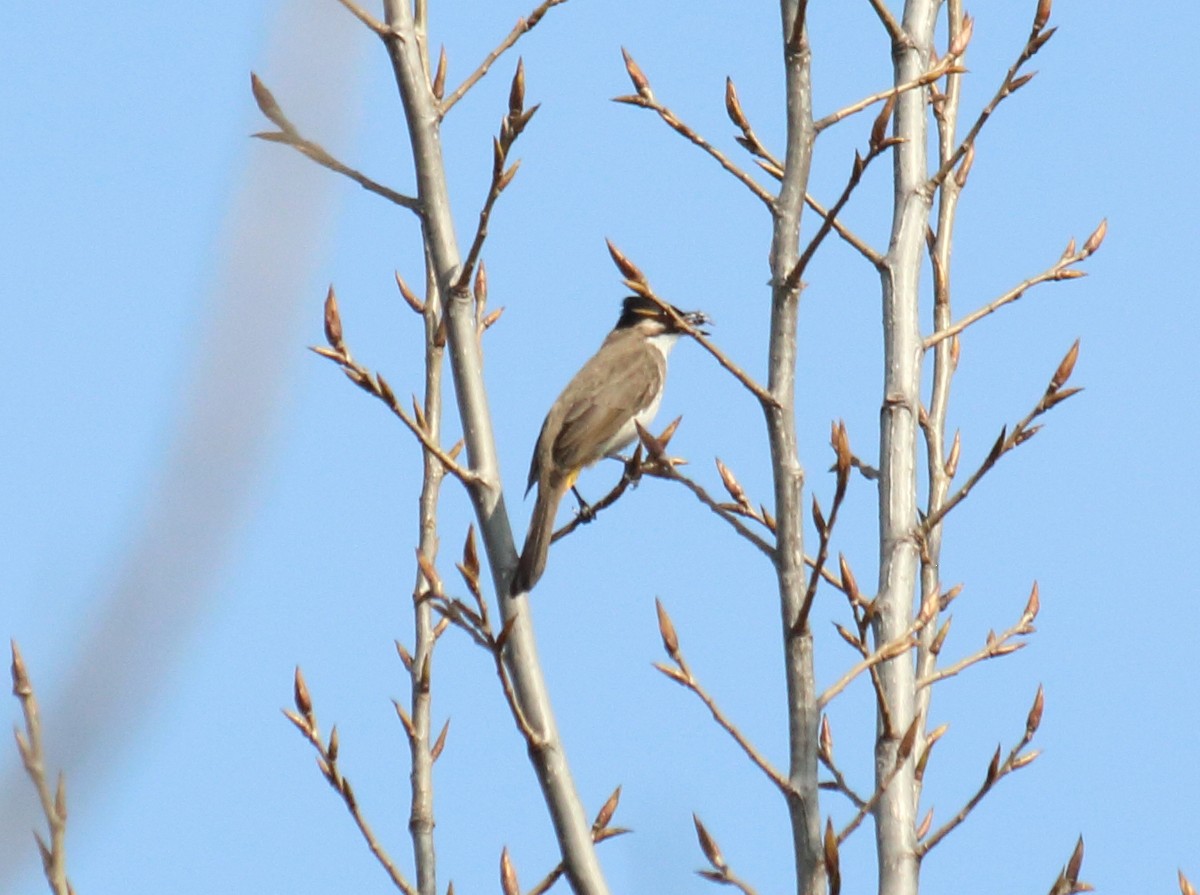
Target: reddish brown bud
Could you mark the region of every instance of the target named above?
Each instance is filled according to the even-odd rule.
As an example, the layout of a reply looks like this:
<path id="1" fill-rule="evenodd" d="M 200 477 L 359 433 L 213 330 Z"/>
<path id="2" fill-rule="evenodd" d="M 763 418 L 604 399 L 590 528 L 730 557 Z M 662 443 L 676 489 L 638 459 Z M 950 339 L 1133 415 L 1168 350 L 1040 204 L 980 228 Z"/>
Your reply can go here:
<path id="1" fill-rule="evenodd" d="M 659 629 L 665 650 L 673 659 L 677 659 L 679 652 L 679 644 L 677 634 L 670 618 L 660 600 L 656 598 L 655 603 Z"/>
<path id="2" fill-rule="evenodd" d="M 961 163 L 955 174 L 955 183 L 960 189 L 964 187 L 967 181 L 975 156 L 975 145 L 973 141 L 968 146 Z"/>
<path id="3" fill-rule="evenodd" d="M 838 839 L 832 825 L 832 819 L 828 817 L 823 840 L 823 858 L 830 891 L 835 893 L 840 891 L 840 875 Z"/>
<path id="4" fill-rule="evenodd" d="M 1178 872 L 1178 877 L 1181 895 L 1197 895 L 1197 891 L 1190 881 L 1180 869 Z"/>
<path id="5" fill-rule="evenodd" d="M 1048 22 L 1051 14 L 1052 0 L 1039 0 L 1037 7 L 1033 24 L 1033 31 L 1040 32 Z"/>
<path id="6" fill-rule="evenodd" d="M 873 123 L 868 144 L 873 151 L 878 151 L 883 148 L 883 144 L 886 134 L 896 103 L 896 95 L 893 93 L 888 97 Z"/>
<path id="7" fill-rule="evenodd" d="M 444 44 L 441 48 L 432 87 L 433 93 L 436 99 L 440 101 L 444 97 L 444 93 L 447 71 L 447 54 Z"/>
<path id="8" fill-rule="evenodd" d="M 986 775 L 986 780 L 989 784 L 995 781 L 998 775 L 999 771 L 1001 756 L 1001 749 L 998 745 L 989 764 Z"/>
<path id="9" fill-rule="evenodd" d="M 1101 245 L 1107 233 L 1107 220 L 1105 217 L 1085 242 L 1082 249 L 1082 253 L 1085 257 L 1094 253 Z"/>
<path id="10" fill-rule="evenodd" d="M 324 330 L 326 339 L 331 348 L 340 351 L 344 350 L 343 333 L 339 310 L 334 288 L 330 284 L 324 304 Z"/>
<path id="11" fill-rule="evenodd" d="M 750 504 L 744 490 L 732 472 L 719 457 L 714 459 L 724 486 L 732 499 L 739 507 L 748 508 Z"/>
<path id="12" fill-rule="evenodd" d="M 627 72 L 639 96 L 649 99 L 652 95 L 649 82 L 645 75 L 626 49 L 623 47 L 621 51 L 623 56 Z"/>
<path id="13" fill-rule="evenodd" d="M 1011 761 L 1011 770 L 1018 770 L 1030 764 L 1040 756 L 1042 750 L 1031 750 L 1033 751 L 1018 756 Z"/>
<path id="14" fill-rule="evenodd" d="M 1073 883 L 1078 882 L 1078 876 L 1081 870 L 1084 853 L 1084 842 L 1081 836 L 1080 836 L 1066 867 L 1066 875 L 1069 881 Z"/>
<path id="15" fill-rule="evenodd" d="M 313 721 L 313 706 L 308 688 L 300 667 L 296 665 L 294 676 L 294 702 L 297 709 L 311 725 Z"/>
<path id="16" fill-rule="evenodd" d="M 1005 93 L 1010 94 L 1014 93 L 1034 78 L 1038 72 L 1034 71 L 1013 79 L 1009 84 Z"/>
<path id="17" fill-rule="evenodd" d="M 500 862 L 500 870 L 502 889 L 504 895 L 521 895 L 521 890 L 515 869 L 513 866 L 507 847 L 503 847 Z"/>
<path id="18" fill-rule="evenodd" d="M 944 465 L 944 471 L 946 476 L 951 479 L 955 476 L 960 458 L 961 448 L 961 430 L 956 430 L 949 455 Z"/>
<path id="19" fill-rule="evenodd" d="M 1080 340 L 1077 338 L 1058 366 L 1050 382 L 1050 391 L 1058 391 L 1068 380 L 1072 373 L 1078 357 L 1080 344 Z"/>
<path id="20" fill-rule="evenodd" d="M 943 646 L 950 629 L 952 621 L 952 616 L 947 618 L 943 624 L 939 629 L 929 647 L 930 653 L 935 656 L 939 654 Z"/>
<path id="21" fill-rule="evenodd" d="M 897 763 L 903 763 L 912 753 L 915 745 L 917 733 L 920 725 L 920 716 L 916 716 L 912 720 L 909 726 L 901 740 L 897 753 Z"/>
<path id="22" fill-rule="evenodd" d="M 645 277 L 638 267 L 631 262 L 611 241 L 606 239 L 606 243 L 611 257 L 621 273 L 627 279 L 643 283 L 645 282 Z"/>
<path id="23" fill-rule="evenodd" d="M 517 66 L 510 86 L 509 111 L 514 115 L 520 114 L 524 107 L 525 85 L 523 58 L 519 57 Z"/>
<path id="24" fill-rule="evenodd" d="M 820 726 L 819 739 L 819 756 L 829 762 L 832 762 L 833 744 L 833 740 L 829 720 L 827 715 L 823 715 Z"/>
<path id="25" fill-rule="evenodd" d="M 422 315 L 425 311 L 425 305 L 411 290 L 401 276 L 398 271 L 395 274 L 396 283 L 402 296 L 405 301 L 414 312 Z"/>
<path id="26" fill-rule="evenodd" d="M 750 125 L 744 114 L 732 79 L 727 76 L 725 90 L 725 104 L 727 113 L 732 123 L 744 132 L 750 131 Z"/>
<path id="27" fill-rule="evenodd" d="M 962 26 L 957 36 L 950 46 L 948 52 L 948 56 L 962 56 L 965 52 L 973 34 L 974 20 L 972 16 L 968 15 L 964 15 L 962 21 Z"/>
<path id="28" fill-rule="evenodd" d="M 1044 694 L 1043 687 L 1039 685 L 1033 704 L 1027 716 L 1026 731 L 1026 737 L 1031 738 L 1040 725 L 1044 709 Z"/>
<path id="29" fill-rule="evenodd" d="M 918 840 L 924 837 L 930 830 L 933 817 L 933 808 L 930 808 L 927 812 L 917 828 L 915 834 Z"/>
<path id="30" fill-rule="evenodd" d="M 431 761 L 436 762 L 444 750 L 450 724 L 449 717 L 445 722 L 435 742 L 430 751 Z"/>
<path id="31" fill-rule="evenodd" d="M 725 871 L 727 868 L 727 864 L 717 844 L 699 819 L 697 815 L 693 814 L 693 820 L 699 844 L 704 855 L 711 865 L 718 870 Z"/>
<path id="32" fill-rule="evenodd" d="M 619 785 L 606 801 L 597 814 L 592 826 L 593 831 L 599 831 L 606 828 L 614 815 L 618 805 L 621 793 L 621 788 Z"/>

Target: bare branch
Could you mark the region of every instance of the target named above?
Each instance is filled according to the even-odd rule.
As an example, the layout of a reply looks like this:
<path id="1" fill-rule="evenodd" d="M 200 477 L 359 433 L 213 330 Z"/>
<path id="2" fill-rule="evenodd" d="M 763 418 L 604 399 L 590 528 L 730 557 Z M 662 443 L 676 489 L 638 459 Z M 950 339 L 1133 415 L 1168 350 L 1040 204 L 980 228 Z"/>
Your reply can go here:
<path id="1" fill-rule="evenodd" d="M 490 67 L 526 33 L 534 28 L 551 8 L 566 2 L 566 0 L 545 0 L 526 17 L 519 19 L 515 26 L 496 48 L 492 50 L 474 72 L 470 75 L 447 97 L 440 103 L 439 114 L 443 116 L 489 71 Z"/>
<path id="2" fill-rule="evenodd" d="M 398 39 L 397 35 L 387 26 L 373 17 L 353 0 L 338 0 L 338 2 L 363 24 L 382 39 Z"/>
<path id="3" fill-rule="evenodd" d="M 1028 636 L 1036 631 L 1033 625 L 1039 607 L 1038 588 L 1035 582 L 1028 602 L 1020 618 L 1015 624 L 998 636 L 990 631 L 985 646 L 951 665 L 931 672 L 917 680 L 917 689 L 929 687 L 938 682 L 954 676 L 974 665 L 984 661 L 1013 653 L 1026 645 L 1025 641 L 1010 642 L 1016 638 Z"/>
<path id="4" fill-rule="evenodd" d="M 20 702 L 24 721 L 24 732 L 13 730 L 23 766 L 36 790 L 49 833 L 49 845 L 38 833 L 34 833 L 41 857 L 44 875 L 54 895 L 75 895 L 67 875 L 65 845 L 67 814 L 65 779 L 60 772 L 55 787 L 51 786 L 46 770 L 39 704 L 23 658 L 16 640 L 10 640 L 12 692 Z"/>
<path id="5" fill-rule="evenodd" d="M 769 208 L 773 207 L 774 197 L 748 174 L 730 160 L 726 155 L 684 122 L 668 108 L 655 99 L 648 82 L 626 50 L 622 49 L 628 70 L 638 92 L 634 95 L 616 97 L 614 101 L 649 109 L 655 112 L 670 128 L 708 154 L 725 170 L 742 183 Z"/>
<path id="6" fill-rule="evenodd" d="M 961 73 L 966 70 L 957 63 L 957 58 L 949 55 L 944 57 L 933 67 L 916 78 L 870 95 L 846 106 L 814 122 L 814 127 L 818 133 L 844 119 L 865 109 L 878 102 L 885 101 L 908 91 L 925 87 L 950 73 Z"/>
<path id="7" fill-rule="evenodd" d="M 696 814 L 693 814 L 693 820 L 700 848 L 712 869 L 697 870 L 698 875 L 712 882 L 735 887 L 745 895 L 756 895 L 755 889 L 734 874 L 716 842 Z"/>
<path id="8" fill-rule="evenodd" d="M 772 765 L 728 717 L 692 673 L 679 647 L 676 633 L 661 603 L 656 601 L 660 630 L 666 650 L 676 668 L 656 663 L 654 667 L 696 695 L 709 711 L 715 721 L 737 744 L 757 768 L 787 797 L 793 793 L 788 779 Z"/>
<path id="9" fill-rule="evenodd" d="M 757 534 L 744 524 L 735 512 L 713 498 L 704 487 L 682 473 L 672 464 L 656 464 L 643 467 L 643 474 L 680 483 L 690 491 L 697 499 L 730 525 L 737 533 L 751 543 L 770 559 L 774 559 L 775 547 Z"/>
<path id="10" fill-rule="evenodd" d="M 1083 273 L 1072 266 L 1086 259 L 1099 245 L 1098 241 L 1091 251 L 1081 250 L 1066 254 L 1040 273 L 1026 279 L 987 304 L 966 315 L 952 324 L 937 330 L 924 340 L 923 346 L 926 351 L 945 339 L 954 337 L 972 325 L 1003 307 L 1022 298 L 1029 289 L 1043 283 L 1078 278 Z M 1101 228 L 1097 228 L 1096 233 L 1103 235 Z"/>
<path id="11" fill-rule="evenodd" d="M 894 46 L 903 46 L 908 43 L 909 39 L 902 26 L 895 18 L 886 4 L 886 0 L 868 0 L 883 24 Z"/>
<path id="12" fill-rule="evenodd" d="M 323 167 L 349 178 L 367 190 L 383 197 L 397 205 L 418 212 L 421 206 L 418 200 L 383 185 L 341 162 L 332 156 L 321 146 L 302 137 L 298 131 L 284 115 L 270 92 L 256 75 L 251 73 L 252 87 L 256 101 L 264 115 L 281 129 L 276 132 L 260 132 L 252 136 L 263 140 L 289 146 Z"/>
<path id="13" fill-rule="evenodd" d="M 335 727 L 327 742 L 321 739 L 310 697 L 301 670 L 296 667 L 294 683 L 296 711 L 284 710 L 285 715 L 313 747 L 318 756 L 318 767 L 328 783 L 340 796 L 373 856 L 388 875 L 394 886 L 406 895 L 417 895 L 417 890 L 401 873 L 366 821 L 350 783 L 341 772 L 338 765 L 338 740 Z"/>

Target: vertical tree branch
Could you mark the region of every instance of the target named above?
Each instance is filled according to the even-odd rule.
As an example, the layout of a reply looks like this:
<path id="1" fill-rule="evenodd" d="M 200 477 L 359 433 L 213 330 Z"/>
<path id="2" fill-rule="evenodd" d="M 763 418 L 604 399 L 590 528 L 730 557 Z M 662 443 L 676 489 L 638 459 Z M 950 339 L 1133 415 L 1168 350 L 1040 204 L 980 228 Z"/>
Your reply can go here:
<path id="1" fill-rule="evenodd" d="M 788 280 L 799 258 L 799 237 L 815 132 L 812 115 L 810 53 L 803 0 L 781 0 L 786 88 L 786 150 L 779 194 L 773 204 L 773 228 L 770 258 L 772 281 L 768 387 L 775 403 L 764 403 L 772 467 L 777 524 L 776 571 L 781 603 L 788 706 L 789 758 L 789 808 L 799 895 L 825 891 L 818 781 L 818 730 L 820 719 L 816 695 L 811 631 L 802 616 L 806 585 L 803 545 L 803 469 L 799 460 L 795 418 L 796 338 L 800 285 Z"/>
<path id="2" fill-rule="evenodd" d="M 526 595 L 507 596 L 508 583 L 516 563 L 516 549 L 503 498 L 490 413 L 484 384 L 477 321 L 467 288 L 451 290 L 462 265 L 456 240 L 441 149 L 439 104 L 431 89 L 409 0 L 385 0 L 385 20 L 398 36 L 387 42 L 409 130 L 428 258 L 442 298 L 451 369 L 470 467 L 480 478 L 468 488 L 488 557 L 506 638 L 505 657 L 522 712 L 538 736 L 529 753 L 550 812 L 570 882 L 577 895 L 606 895 L 608 890 L 593 845 L 590 827 L 575 789 L 538 662 L 530 609 Z"/>
<path id="3" fill-rule="evenodd" d="M 931 391 L 924 431 L 927 451 L 928 498 L 926 508 L 927 515 L 944 502 L 952 481 L 958 458 L 947 455 L 946 434 L 950 387 L 955 370 L 957 343 L 949 338 L 938 343 L 932 353 L 933 370 Z M 952 318 L 950 266 L 956 212 L 963 181 L 958 175 L 944 179 L 938 191 L 937 224 L 931 254 L 933 273 L 933 322 L 935 331 L 948 327 Z M 945 92 L 935 102 L 935 117 L 937 123 L 939 166 L 955 152 L 957 121 L 961 88 L 962 72 L 947 75 Z M 927 531 L 921 558 L 921 604 L 941 592 L 940 563 L 943 529 L 940 523 Z M 930 623 L 919 634 L 916 675 L 919 681 L 931 673 L 937 660 L 932 647 L 939 626 Z M 954 45 L 962 33 L 964 22 L 962 0 L 948 0 L 947 7 L 949 44 Z M 918 691 L 916 708 L 919 718 L 919 737 L 923 743 L 933 688 L 925 687 Z M 920 782 L 914 798 L 919 798 Z"/>
<path id="4" fill-rule="evenodd" d="M 881 271 L 884 332 L 884 391 L 881 413 L 879 499 L 880 531 L 879 590 L 872 625 L 876 646 L 898 638 L 912 623 L 919 557 L 916 460 L 922 350 L 919 322 L 919 284 L 930 206 L 926 149 L 926 89 L 901 93 L 896 102 L 895 134 L 902 142 L 895 147 L 893 219 L 889 248 Z M 879 891 L 891 895 L 917 895 L 919 866 L 915 852 L 916 805 L 913 757 L 909 756 L 896 770 L 901 737 L 910 726 L 916 710 L 914 661 L 907 653 L 880 665 L 878 677 L 889 714 L 878 721 L 875 754 L 875 781 L 883 790 L 875 809 Z M 894 83 L 900 84 L 914 79 L 929 68 L 938 0 L 906 0 L 902 22 L 903 40 L 893 37 Z"/>
<path id="5" fill-rule="evenodd" d="M 415 647 L 409 672 L 411 680 L 411 731 L 409 737 L 411 757 L 411 805 L 409 827 L 413 845 L 419 895 L 436 895 L 437 889 L 432 776 L 433 762 L 431 735 L 432 704 L 429 675 L 435 641 L 432 606 L 422 596 L 432 584 L 419 569 L 414 594 Z M 424 310 L 425 366 L 424 414 L 428 430 L 433 440 L 440 440 L 442 409 L 442 375 L 444 348 L 438 337 L 441 305 L 437 282 L 428 272 Z M 439 544 L 437 521 L 438 500 L 446 469 L 431 451 L 423 451 L 424 474 L 419 503 L 419 552 L 431 565 L 435 562 Z"/>

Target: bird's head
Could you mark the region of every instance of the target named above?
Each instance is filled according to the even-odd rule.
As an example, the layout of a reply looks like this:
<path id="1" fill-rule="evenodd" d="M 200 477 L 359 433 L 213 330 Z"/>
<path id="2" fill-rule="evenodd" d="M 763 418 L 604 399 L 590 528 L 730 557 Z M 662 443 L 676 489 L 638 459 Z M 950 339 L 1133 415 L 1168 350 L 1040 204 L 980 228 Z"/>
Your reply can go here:
<path id="1" fill-rule="evenodd" d="M 656 328 L 657 332 L 678 334 L 683 331 L 675 319 L 658 304 L 640 295 L 632 295 L 624 298 L 621 315 L 615 329 L 629 328 L 648 325 Z M 712 323 L 711 317 L 701 311 L 684 311 L 672 305 L 670 307 L 681 320 L 704 335 L 709 334 L 699 327 Z"/>

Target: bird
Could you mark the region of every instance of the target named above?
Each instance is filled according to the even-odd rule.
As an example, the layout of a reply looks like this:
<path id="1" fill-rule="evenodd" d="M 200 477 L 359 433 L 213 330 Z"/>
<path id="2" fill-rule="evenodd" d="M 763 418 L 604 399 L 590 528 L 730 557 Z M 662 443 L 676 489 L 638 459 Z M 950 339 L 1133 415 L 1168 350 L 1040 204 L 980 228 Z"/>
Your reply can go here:
<path id="1" fill-rule="evenodd" d="M 536 483 L 538 491 L 525 540 L 510 588 L 512 594 L 529 592 L 544 573 L 558 506 L 568 490 L 573 488 L 581 470 L 624 449 L 637 438 L 637 425 L 648 426 L 658 410 L 664 390 L 669 352 L 686 327 L 697 329 L 712 320 L 702 311 L 685 312 L 673 306 L 665 306 L 639 294 L 624 298 L 619 319 L 598 350 L 573 377 L 550 408 L 538 436 L 529 471 L 526 496 Z"/>

